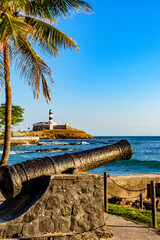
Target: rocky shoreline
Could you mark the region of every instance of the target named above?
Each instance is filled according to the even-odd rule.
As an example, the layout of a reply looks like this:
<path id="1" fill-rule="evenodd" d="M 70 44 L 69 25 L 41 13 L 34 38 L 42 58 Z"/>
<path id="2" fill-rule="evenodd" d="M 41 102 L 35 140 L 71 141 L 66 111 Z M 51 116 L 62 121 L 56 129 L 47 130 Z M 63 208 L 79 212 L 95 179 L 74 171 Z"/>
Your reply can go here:
<path id="1" fill-rule="evenodd" d="M 78 149 L 74 149 L 62 148 L 52 148 L 50 149 L 37 149 L 36 152 L 48 152 L 61 151 L 78 151 Z"/>
<path id="2" fill-rule="evenodd" d="M 55 129 L 51 130 L 34 131 L 22 132 L 15 132 L 13 133 L 14 137 L 11 138 L 11 145 L 14 146 L 20 145 L 35 144 L 39 144 L 39 139 L 89 139 L 96 138 L 91 135 L 81 130 L 73 129 Z M 0 145 L 3 145 L 4 143 L 4 139 L 0 139 Z"/>

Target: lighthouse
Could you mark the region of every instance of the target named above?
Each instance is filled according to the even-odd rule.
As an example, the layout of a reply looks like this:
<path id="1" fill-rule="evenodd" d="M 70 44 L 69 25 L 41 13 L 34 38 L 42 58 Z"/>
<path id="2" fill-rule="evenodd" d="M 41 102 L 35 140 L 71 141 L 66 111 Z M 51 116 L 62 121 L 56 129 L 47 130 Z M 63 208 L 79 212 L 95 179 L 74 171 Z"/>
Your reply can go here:
<path id="1" fill-rule="evenodd" d="M 52 113 L 53 115 L 51 108 L 49 111 L 49 122 L 52 123 L 53 121 L 53 117 Z"/>
<path id="2" fill-rule="evenodd" d="M 72 129 L 71 125 L 69 124 L 59 125 L 58 126 L 56 122 L 53 122 L 53 113 L 51 108 L 49 111 L 49 121 L 45 122 L 46 121 L 35 123 L 33 125 L 33 131 L 49 130 L 58 129 Z"/>
<path id="3" fill-rule="evenodd" d="M 51 109 L 49 111 L 49 120 L 50 121 L 46 122 L 45 126 L 46 125 L 45 129 L 47 129 L 52 130 L 54 127 L 55 125 L 56 127 L 57 123 L 53 122 L 53 113 Z"/>

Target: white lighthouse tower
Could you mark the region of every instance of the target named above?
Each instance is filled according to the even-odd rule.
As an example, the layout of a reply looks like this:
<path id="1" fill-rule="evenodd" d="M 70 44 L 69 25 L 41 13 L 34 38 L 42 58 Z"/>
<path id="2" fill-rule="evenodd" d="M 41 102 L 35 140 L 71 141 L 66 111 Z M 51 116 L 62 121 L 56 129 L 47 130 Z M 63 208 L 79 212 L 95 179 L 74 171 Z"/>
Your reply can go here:
<path id="1" fill-rule="evenodd" d="M 53 113 L 51 109 L 49 111 L 49 116 L 48 127 L 46 126 L 47 129 L 52 130 L 53 130 L 54 126 L 58 125 L 56 124 L 58 123 L 53 122 Z"/>
<path id="2" fill-rule="evenodd" d="M 49 111 L 49 122 L 52 123 L 53 123 L 53 114 L 51 108 Z"/>

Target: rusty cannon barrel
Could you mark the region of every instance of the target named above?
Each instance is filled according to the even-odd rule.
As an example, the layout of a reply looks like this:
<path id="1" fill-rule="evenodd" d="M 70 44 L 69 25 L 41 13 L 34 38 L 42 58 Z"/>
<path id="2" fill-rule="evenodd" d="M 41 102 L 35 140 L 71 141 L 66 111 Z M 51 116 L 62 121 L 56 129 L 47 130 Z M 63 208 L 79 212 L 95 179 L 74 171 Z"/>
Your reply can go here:
<path id="1" fill-rule="evenodd" d="M 50 175 L 62 173 L 68 169 L 73 168 L 78 169 L 79 172 L 83 172 L 88 171 L 107 164 L 120 160 L 126 160 L 131 158 L 133 151 L 131 146 L 129 142 L 125 140 L 121 140 L 115 144 L 109 145 L 102 147 L 92 149 L 74 153 L 69 153 L 61 155 L 51 157 L 47 157 L 35 159 L 13 165 L 4 166 L 0 167 L 0 184 L 2 193 L 6 199 L 11 199 L 18 195 L 23 189 L 31 189 L 35 183 L 39 177 L 46 175 Z M 37 185 L 41 183 L 36 183 Z"/>

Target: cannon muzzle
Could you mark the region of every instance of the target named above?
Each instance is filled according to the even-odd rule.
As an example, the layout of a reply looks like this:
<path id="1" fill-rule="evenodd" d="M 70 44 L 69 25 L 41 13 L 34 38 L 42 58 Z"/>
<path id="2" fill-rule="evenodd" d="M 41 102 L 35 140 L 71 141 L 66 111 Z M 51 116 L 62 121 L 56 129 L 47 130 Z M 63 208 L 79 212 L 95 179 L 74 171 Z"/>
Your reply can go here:
<path id="1" fill-rule="evenodd" d="M 51 175 L 61 173 L 65 171 L 70 168 L 74 168 L 81 172 L 85 172 L 110 163 L 120 160 L 127 160 L 131 158 L 133 151 L 131 146 L 129 142 L 125 140 L 121 140 L 115 144 L 109 145 L 102 147 L 83 151 L 74 153 L 69 153 L 52 157 L 47 157 L 35 159 L 13 165 L 4 166 L 0 168 L 0 183 L 2 193 L 6 199 L 11 199 L 18 195 L 22 191 L 26 190 L 29 191 L 34 188 L 38 187 L 41 183 L 40 182 L 41 177 L 45 175 Z"/>

